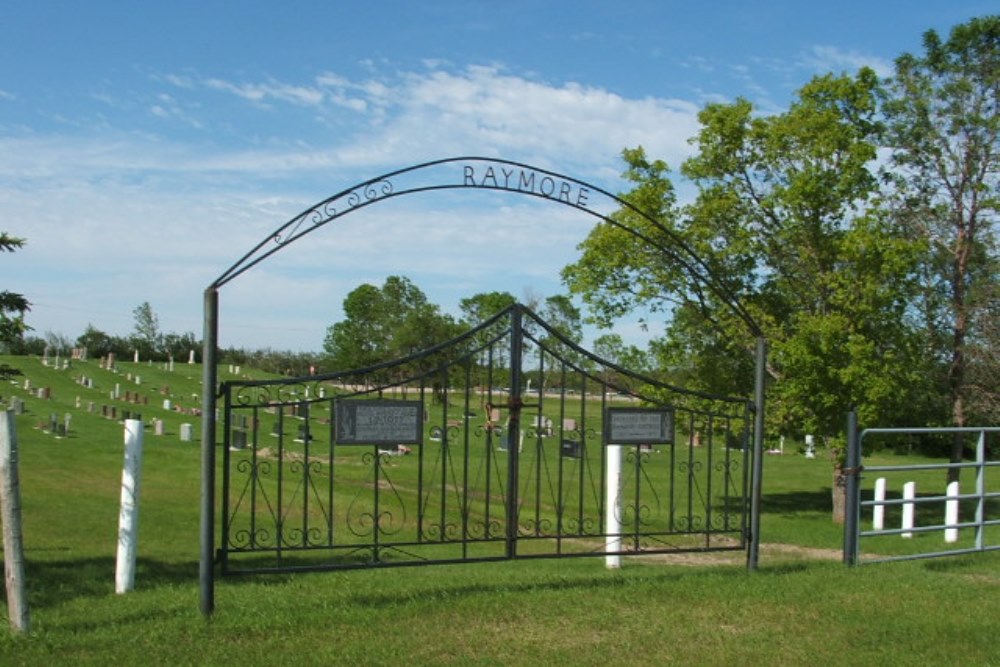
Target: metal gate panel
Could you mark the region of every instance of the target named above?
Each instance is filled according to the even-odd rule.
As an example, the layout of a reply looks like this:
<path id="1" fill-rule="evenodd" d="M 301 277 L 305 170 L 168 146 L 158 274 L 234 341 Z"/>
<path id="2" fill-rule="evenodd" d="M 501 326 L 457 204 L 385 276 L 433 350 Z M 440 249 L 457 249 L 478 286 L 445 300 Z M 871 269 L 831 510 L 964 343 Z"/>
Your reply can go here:
<path id="1" fill-rule="evenodd" d="M 609 552 L 625 555 L 747 548 L 749 517 L 750 412 L 747 400 L 688 393 L 611 364 L 574 345 L 522 306 L 515 306 L 457 339 L 405 359 L 364 369 L 289 380 L 222 383 L 224 435 L 221 542 L 217 553 L 223 574 L 408 565 L 542 557 L 605 555 Z M 609 442 L 605 423 L 610 411 L 643 407 L 670 412 L 674 436 L 669 442 Z M 344 436 L 344 408 L 361 406 L 369 414 L 420 418 L 413 437 L 372 441 Z M 621 451 L 620 491 L 614 531 L 606 524 L 607 454 Z"/>

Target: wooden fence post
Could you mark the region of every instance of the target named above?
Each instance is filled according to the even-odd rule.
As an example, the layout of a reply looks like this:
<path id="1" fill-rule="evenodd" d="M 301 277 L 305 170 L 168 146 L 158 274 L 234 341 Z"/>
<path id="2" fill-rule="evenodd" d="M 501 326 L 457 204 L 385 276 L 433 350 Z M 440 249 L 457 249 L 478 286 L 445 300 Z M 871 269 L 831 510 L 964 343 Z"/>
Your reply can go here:
<path id="1" fill-rule="evenodd" d="M 19 632 L 27 632 L 30 628 L 29 612 L 25 592 L 23 547 L 16 430 L 13 411 L 4 410 L 0 416 L 0 518 L 3 524 L 4 567 L 9 617 L 12 628 Z"/>

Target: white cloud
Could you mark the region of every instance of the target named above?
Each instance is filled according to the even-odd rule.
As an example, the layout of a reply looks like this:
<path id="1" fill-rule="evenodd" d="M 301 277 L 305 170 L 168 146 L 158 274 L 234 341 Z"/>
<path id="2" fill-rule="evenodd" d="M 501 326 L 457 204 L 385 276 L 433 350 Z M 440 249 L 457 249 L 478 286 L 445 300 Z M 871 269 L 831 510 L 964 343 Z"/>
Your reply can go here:
<path id="1" fill-rule="evenodd" d="M 214 141 L 184 141 L 161 134 L 98 127 L 68 135 L 31 133 L 20 137 L 0 137 L 0 199 L 9 232 L 28 238 L 29 246 L 13 262 L 19 290 L 40 304 L 28 317 L 35 329 L 78 335 L 90 321 L 115 333 L 129 332 L 133 307 L 146 300 L 154 306 L 166 331 L 200 331 L 201 292 L 217 275 L 282 223 L 325 196 L 387 170 L 451 155 L 485 154 L 535 164 L 617 189 L 621 148 L 638 145 L 675 166 L 691 151 L 686 140 L 697 130 L 697 106 L 684 100 L 624 97 L 601 88 L 571 82 L 558 84 L 512 75 L 494 67 L 471 67 L 457 71 L 433 70 L 353 81 L 333 73 L 322 73 L 307 85 L 269 80 L 239 84 L 188 74 L 157 77 L 173 87 L 149 95 L 143 110 L 151 120 L 179 120 L 208 133 L 242 111 L 229 104 L 223 112 L 202 99 L 206 91 L 229 93 L 249 114 L 267 104 L 269 119 L 284 107 L 307 108 L 322 118 L 347 113 L 354 131 L 316 134 L 320 125 L 287 129 L 284 135 L 225 145 Z M 380 204 L 322 229 L 278 254 L 227 287 L 225 312 L 240 324 L 227 331 L 225 344 L 318 349 L 325 329 L 338 316 L 341 300 L 362 280 L 379 281 L 394 273 L 407 275 L 447 309 L 469 294 L 496 289 L 519 293 L 527 287 L 548 295 L 560 291 L 558 274 L 595 221 L 582 213 L 537 202 L 465 193 L 469 196 L 406 197 Z M 263 327 L 248 326 L 265 311 Z"/>
<path id="2" fill-rule="evenodd" d="M 829 71 L 836 72 L 846 71 L 851 74 L 863 67 L 868 67 L 872 69 L 881 77 L 888 77 L 892 72 L 892 63 L 882 58 L 854 51 L 846 51 L 837 47 L 825 45 L 816 45 L 802 58 L 804 66 L 823 72 Z"/>
<path id="3" fill-rule="evenodd" d="M 237 84 L 216 78 L 204 80 L 204 85 L 212 89 L 233 94 L 250 101 L 260 103 L 270 100 L 281 101 L 303 106 L 315 106 L 321 103 L 324 98 L 323 92 L 312 87 L 292 85 L 271 81 L 255 84 Z"/>

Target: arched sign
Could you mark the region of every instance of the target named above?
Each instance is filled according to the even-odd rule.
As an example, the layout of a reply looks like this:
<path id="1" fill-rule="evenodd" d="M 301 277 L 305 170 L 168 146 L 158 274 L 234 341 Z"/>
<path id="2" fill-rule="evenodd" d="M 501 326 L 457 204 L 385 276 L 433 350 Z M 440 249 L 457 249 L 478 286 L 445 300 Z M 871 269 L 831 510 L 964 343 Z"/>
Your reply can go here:
<path id="1" fill-rule="evenodd" d="M 454 157 L 427 162 L 390 172 L 357 184 L 319 202 L 287 221 L 262 240 L 205 288 L 204 300 L 201 547 L 200 569 L 202 612 L 209 615 L 214 607 L 213 543 L 215 532 L 215 476 L 218 322 L 218 294 L 222 287 L 291 244 L 351 213 L 393 198 L 418 193 L 460 189 L 509 193 L 533 197 L 573 208 L 632 234 L 682 268 L 691 284 L 710 291 L 747 325 L 748 331 L 757 337 L 757 372 L 754 405 L 753 461 L 750 539 L 748 565 L 755 568 L 759 543 L 759 515 L 764 392 L 764 372 L 766 353 L 760 327 L 719 276 L 714 276 L 707 263 L 681 238 L 658 220 L 627 201 L 593 184 L 545 169 L 517 162 L 488 157 Z M 620 210 L 631 215 L 615 215 Z"/>

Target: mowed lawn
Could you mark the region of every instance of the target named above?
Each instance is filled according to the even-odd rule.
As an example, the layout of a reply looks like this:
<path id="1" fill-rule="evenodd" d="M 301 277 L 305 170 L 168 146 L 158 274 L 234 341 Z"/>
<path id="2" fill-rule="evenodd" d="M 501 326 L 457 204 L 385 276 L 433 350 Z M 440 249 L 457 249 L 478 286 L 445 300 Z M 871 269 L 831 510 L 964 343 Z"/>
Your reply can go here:
<path id="1" fill-rule="evenodd" d="M 38 358 L 0 358 L 23 371 L 0 394 L 25 401 L 25 413 L 17 417 L 31 631 L 25 635 L 0 631 L 0 665 L 586 665 L 609 664 L 716 665 L 1000 665 L 996 626 L 1000 613 L 1000 557 L 994 553 L 847 568 L 838 561 L 843 530 L 830 520 L 831 466 L 823 451 L 812 461 L 792 451 L 765 459 L 761 567 L 748 573 L 742 558 L 717 555 L 626 559 L 621 570 L 606 570 L 602 559 L 582 558 L 236 578 L 217 581 L 215 614 L 208 620 L 199 613 L 198 552 L 200 455 L 197 442 L 181 442 L 180 425 L 198 420 L 173 408 L 198 405 L 200 366 L 120 363 L 116 375 L 99 368 L 96 361 L 78 362 L 66 371 L 43 366 Z M 145 433 L 136 590 L 123 596 L 113 593 L 123 433 L 120 422 L 100 416 L 103 404 L 141 413 L 144 420 L 163 419 L 164 436 Z M 878 547 L 900 553 L 937 545 L 939 533 Z M 39 427 L 70 414 L 69 436 L 60 439 Z M 923 458 L 885 453 L 879 462 L 927 462 Z M 110 397 L 116 386 L 139 395 L 131 404 Z M 49 399 L 32 396 L 24 389 L 25 376 L 33 387 L 49 387 Z M 919 482 L 929 493 L 937 472 Z M 93 389 L 79 383 L 84 376 L 93 380 Z"/>

